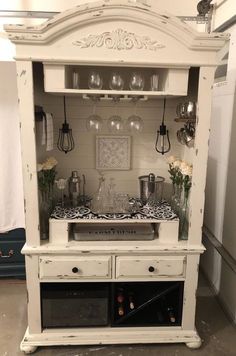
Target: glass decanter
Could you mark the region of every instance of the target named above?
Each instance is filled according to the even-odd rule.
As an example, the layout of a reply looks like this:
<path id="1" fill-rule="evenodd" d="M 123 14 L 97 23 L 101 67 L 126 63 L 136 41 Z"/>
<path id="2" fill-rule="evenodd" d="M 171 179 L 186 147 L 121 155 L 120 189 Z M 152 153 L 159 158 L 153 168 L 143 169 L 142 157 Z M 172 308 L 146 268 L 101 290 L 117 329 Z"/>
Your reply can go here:
<path id="1" fill-rule="evenodd" d="M 99 214 L 101 213 L 105 213 L 107 208 L 107 195 L 105 179 L 102 175 L 99 179 L 99 184 L 98 189 L 94 194 L 92 198 L 91 206 L 91 210 L 95 213 Z"/>
<path id="2" fill-rule="evenodd" d="M 114 178 L 110 178 L 110 181 L 108 186 L 107 195 L 107 212 L 111 213 L 115 212 L 115 207 L 114 209 L 115 203 L 115 190 L 116 184 L 114 182 Z"/>

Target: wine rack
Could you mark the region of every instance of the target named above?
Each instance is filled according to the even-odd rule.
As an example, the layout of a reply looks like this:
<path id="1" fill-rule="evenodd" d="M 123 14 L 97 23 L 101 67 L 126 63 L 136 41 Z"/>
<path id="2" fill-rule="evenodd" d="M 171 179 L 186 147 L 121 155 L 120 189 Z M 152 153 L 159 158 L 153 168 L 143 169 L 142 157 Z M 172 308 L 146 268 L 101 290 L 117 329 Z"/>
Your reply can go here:
<path id="1" fill-rule="evenodd" d="M 112 284 L 112 313 L 111 324 L 113 327 L 142 326 L 180 326 L 182 319 L 183 283 L 178 281 L 176 282 L 155 282 L 145 283 L 141 282 L 119 283 Z M 123 297 L 123 302 L 118 301 L 121 293 Z M 123 312 L 120 313 L 121 307 Z"/>

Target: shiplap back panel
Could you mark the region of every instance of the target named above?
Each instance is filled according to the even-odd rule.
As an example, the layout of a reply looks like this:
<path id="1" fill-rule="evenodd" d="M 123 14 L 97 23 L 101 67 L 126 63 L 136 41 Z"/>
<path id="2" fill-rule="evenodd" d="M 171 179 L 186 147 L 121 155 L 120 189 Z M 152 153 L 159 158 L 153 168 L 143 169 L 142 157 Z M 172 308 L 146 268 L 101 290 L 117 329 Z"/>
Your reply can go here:
<path id="1" fill-rule="evenodd" d="M 86 127 L 86 120 L 93 112 L 94 103 L 90 100 L 84 100 L 78 97 L 66 97 L 67 117 L 68 121 L 72 130 L 75 143 L 75 149 L 67 154 L 59 151 L 56 146 L 58 135 L 58 131 L 61 126 L 64 119 L 63 96 L 44 93 L 42 79 L 39 80 L 41 70 L 39 67 L 35 79 L 35 104 L 43 106 L 44 111 L 52 113 L 54 121 L 54 150 L 50 152 L 45 152 L 45 146 L 41 146 L 41 133 L 40 124 L 37 124 L 37 148 L 38 162 L 42 162 L 47 156 L 54 156 L 58 161 L 57 172 L 57 178 L 68 178 L 71 174 L 71 170 L 78 170 L 80 176 L 85 175 L 86 179 L 86 193 L 91 194 L 95 192 L 98 186 L 98 181 L 99 173 L 95 168 L 95 150 L 96 134 L 89 132 Z M 167 156 L 174 155 L 184 159 L 186 148 L 177 141 L 176 132 L 183 124 L 177 123 L 173 120 L 176 116 L 176 107 L 179 102 L 187 101 L 186 97 L 179 98 L 167 99 L 166 107 L 165 122 L 169 131 L 171 143 L 171 151 L 167 154 L 163 156 L 155 151 L 156 133 L 162 121 L 163 107 L 163 97 L 157 100 L 139 101 L 137 104 L 136 114 L 140 116 L 143 120 L 143 131 L 139 134 L 130 134 L 125 128 L 119 135 L 131 135 L 131 169 L 128 171 L 103 171 L 108 183 L 109 178 L 114 178 L 117 192 L 126 192 L 135 196 L 139 195 L 139 187 L 138 176 L 152 173 L 165 177 L 168 184 L 169 181 L 168 165 L 166 161 Z M 135 113 L 135 103 L 122 101 L 116 104 L 112 101 L 102 101 L 96 103 L 96 112 L 103 120 L 103 129 L 97 134 L 106 135 L 113 134 L 109 132 L 107 122 L 110 116 L 116 114 L 122 117 L 126 123 L 129 116 Z"/>

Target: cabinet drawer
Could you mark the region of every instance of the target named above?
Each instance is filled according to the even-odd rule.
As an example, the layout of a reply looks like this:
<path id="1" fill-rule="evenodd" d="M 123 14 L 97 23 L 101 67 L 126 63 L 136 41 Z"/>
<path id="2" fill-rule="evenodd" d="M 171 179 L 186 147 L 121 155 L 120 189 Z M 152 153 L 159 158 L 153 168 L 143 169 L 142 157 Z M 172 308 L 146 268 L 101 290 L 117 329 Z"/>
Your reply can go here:
<path id="1" fill-rule="evenodd" d="M 184 277 L 185 273 L 185 256 L 163 256 L 159 257 L 153 256 L 118 256 L 116 259 L 116 278 L 150 278 L 150 279 L 162 277 L 162 278 L 167 277 L 179 278 Z"/>
<path id="2" fill-rule="evenodd" d="M 61 256 L 56 257 L 44 256 L 46 257 L 41 257 L 39 261 L 40 265 L 40 279 L 79 279 L 88 278 L 92 279 L 103 278 L 111 278 L 111 256 L 101 256 L 81 257 L 69 256 L 65 257 Z"/>

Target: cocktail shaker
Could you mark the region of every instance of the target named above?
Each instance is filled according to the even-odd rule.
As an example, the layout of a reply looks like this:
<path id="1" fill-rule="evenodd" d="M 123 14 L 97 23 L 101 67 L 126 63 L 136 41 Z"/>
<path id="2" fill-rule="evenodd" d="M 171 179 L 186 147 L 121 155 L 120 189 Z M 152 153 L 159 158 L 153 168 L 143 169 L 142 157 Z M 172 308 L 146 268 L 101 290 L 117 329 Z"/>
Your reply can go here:
<path id="1" fill-rule="evenodd" d="M 70 200 L 72 203 L 73 207 L 77 206 L 78 205 L 78 201 L 80 193 L 80 178 L 78 174 L 78 171 L 72 171 L 71 177 L 69 179 L 69 196 Z"/>

